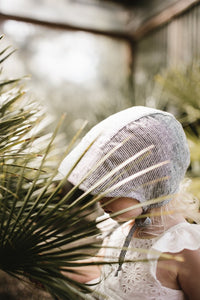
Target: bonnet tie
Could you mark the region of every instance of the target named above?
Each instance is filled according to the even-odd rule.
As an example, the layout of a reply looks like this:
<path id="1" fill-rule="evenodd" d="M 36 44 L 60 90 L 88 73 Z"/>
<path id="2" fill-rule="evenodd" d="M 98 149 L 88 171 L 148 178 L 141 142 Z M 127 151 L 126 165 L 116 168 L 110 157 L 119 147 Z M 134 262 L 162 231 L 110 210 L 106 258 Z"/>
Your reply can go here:
<path id="1" fill-rule="evenodd" d="M 118 276 L 118 272 L 121 271 L 123 262 L 124 262 L 125 257 L 127 252 L 127 248 L 128 248 L 131 241 L 132 237 L 134 233 L 138 227 L 143 227 L 147 226 L 151 224 L 151 220 L 148 216 L 144 221 L 140 219 L 136 219 L 135 222 L 131 228 L 124 242 L 122 249 L 120 253 L 118 262 L 119 262 L 118 268 L 115 274 L 115 278 L 116 277 Z"/>

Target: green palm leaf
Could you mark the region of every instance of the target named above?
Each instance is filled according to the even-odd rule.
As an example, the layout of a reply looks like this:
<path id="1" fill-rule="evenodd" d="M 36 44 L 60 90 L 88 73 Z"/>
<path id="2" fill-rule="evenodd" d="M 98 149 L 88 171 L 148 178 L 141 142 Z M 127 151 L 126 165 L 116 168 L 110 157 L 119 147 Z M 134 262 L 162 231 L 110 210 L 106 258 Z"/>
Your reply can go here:
<path id="1" fill-rule="evenodd" d="M 73 206 L 69 209 L 72 192 L 63 197 L 60 196 L 60 190 L 65 182 L 66 178 L 58 184 L 54 179 L 57 171 L 54 167 L 55 163 L 51 165 L 51 158 L 56 142 L 56 137 L 61 124 L 59 124 L 50 138 L 43 138 L 48 142 L 39 148 L 33 145 L 46 135 L 43 127 L 39 132 L 36 128 L 45 116 L 36 108 L 36 104 L 28 102 L 20 84 L 20 79 L 0 79 L 0 91 L 2 100 L 0 104 L 0 226 L 0 268 L 7 273 L 22 280 L 30 279 L 41 284 L 49 293 L 62 299 L 81 299 L 87 297 L 82 293 L 90 291 L 87 287 L 64 276 L 61 272 L 62 268 L 75 264 L 74 260 L 87 257 L 87 250 L 95 248 L 88 241 L 88 237 L 93 236 L 98 233 L 95 222 L 86 225 L 80 217 L 77 213 L 72 213 Z M 8 47 L 0 52 L 0 63 L 6 60 L 14 51 Z M 70 150 L 81 131 L 81 129 L 67 148 L 65 155 Z M 73 244 L 82 240 L 86 240 L 78 247 Z M 57 167 L 63 157 L 57 160 Z M 67 244 L 69 249 L 65 249 Z"/>
<path id="2" fill-rule="evenodd" d="M 166 98 L 166 102 L 170 108 L 176 112 L 176 115 L 183 126 L 187 137 L 190 149 L 191 157 L 191 163 L 188 174 L 192 179 L 190 190 L 192 193 L 200 199 L 199 189 L 200 175 L 200 144 L 199 140 L 200 134 L 200 84 L 199 86 L 200 78 L 200 69 L 198 61 L 195 61 L 188 65 L 183 65 L 175 68 L 171 68 L 167 70 L 161 75 L 160 74 L 156 76 L 156 80 L 162 88 L 162 98 Z"/>

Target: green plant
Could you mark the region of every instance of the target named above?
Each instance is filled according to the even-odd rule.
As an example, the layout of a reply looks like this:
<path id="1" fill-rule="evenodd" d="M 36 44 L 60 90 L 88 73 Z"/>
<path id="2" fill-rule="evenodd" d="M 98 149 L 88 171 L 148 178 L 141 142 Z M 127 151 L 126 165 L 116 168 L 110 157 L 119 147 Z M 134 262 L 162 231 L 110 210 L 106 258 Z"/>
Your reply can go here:
<path id="1" fill-rule="evenodd" d="M 89 201 L 87 208 L 83 204 L 84 197 L 80 196 L 76 201 L 72 203 L 71 198 L 77 187 L 62 196 L 60 192 L 67 178 L 57 182 L 55 178 L 60 160 L 55 150 L 56 139 L 58 131 L 61 125 L 62 119 L 51 136 L 45 133 L 45 129 L 42 125 L 45 120 L 45 116 L 38 104 L 28 101 L 21 85 L 21 79 L 0 79 L 0 95 L 1 99 L 0 114 L 0 233 L 0 269 L 13 276 L 25 281 L 30 280 L 40 285 L 51 294 L 62 299 L 86 299 L 88 295 L 82 294 L 90 290 L 85 286 L 72 280 L 61 273 L 62 268 L 74 266 L 75 261 L 89 256 L 89 250 L 98 248 L 98 246 L 87 239 L 96 235 L 98 230 L 94 219 L 87 223 L 83 222 L 85 217 L 89 214 L 88 207 L 93 204 L 94 200 Z M 7 48 L 0 52 L 0 63 L 2 63 L 12 52 Z M 64 154 L 66 155 L 73 143 L 73 140 Z M 79 204 L 80 209 L 76 209 Z"/>
<path id="2" fill-rule="evenodd" d="M 166 70 L 163 74 L 159 74 L 155 77 L 156 83 L 158 83 L 162 89 L 162 92 L 160 97 L 165 104 L 168 109 L 173 111 L 176 115 L 179 120 L 182 124 L 188 139 L 191 155 L 191 164 L 188 173 L 192 180 L 191 184 L 190 191 L 200 199 L 199 187 L 200 181 L 200 144 L 199 140 L 200 136 L 200 68 L 199 63 L 195 62 L 187 66 L 183 66 L 178 68 L 173 68 Z"/>

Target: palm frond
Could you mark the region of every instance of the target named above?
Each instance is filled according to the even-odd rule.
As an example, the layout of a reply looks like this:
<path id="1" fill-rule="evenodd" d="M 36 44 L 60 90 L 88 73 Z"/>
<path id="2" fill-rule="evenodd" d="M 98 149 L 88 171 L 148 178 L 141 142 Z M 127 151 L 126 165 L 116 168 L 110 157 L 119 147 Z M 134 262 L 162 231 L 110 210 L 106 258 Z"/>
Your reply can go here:
<path id="1" fill-rule="evenodd" d="M 67 203 L 70 196 L 60 197 L 59 192 L 66 179 L 57 184 L 54 180 L 59 163 L 63 157 L 57 158 L 57 167 L 51 166 L 51 154 L 55 146 L 56 137 L 61 124 L 59 124 L 50 138 L 40 139 L 46 135 L 43 128 L 38 131 L 37 127 L 45 117 L 36 104 L 27 101 L 26 96 L 20 85 L 21 78 L 15 79 L 0 79 L 0 92 L 1 96 L 0 111 L 0 227 L 1 231 L 0 240 L 0 268 L 9 274 L 22 280 L 26 278 L 37 281 L 51 294 L 63 299 L 85 299 L 84 291 L 90 291 L 85 286 L 62 275 L 61 268 L 74 259 L 80 257 L 84 257 L 83 249 L 92 249 L 91 243 L 85 242 L 77 255 L 72 251 L 60 249 L 61 246 L 69 245 L 81 240 L 87 240 L 91 236 L 96 235 L 98 231 L 94 220 L 89 226 L 82 222 L 78 216 L 72 215 Z M 4 62 L 13 52 L 9 46 L 0 52 L 0 63 Z M 64 155 L 70 150 L 81 131 L 81 129 L 69 145 Z M 79 229 L 73 225 L 79 222 Z"/>

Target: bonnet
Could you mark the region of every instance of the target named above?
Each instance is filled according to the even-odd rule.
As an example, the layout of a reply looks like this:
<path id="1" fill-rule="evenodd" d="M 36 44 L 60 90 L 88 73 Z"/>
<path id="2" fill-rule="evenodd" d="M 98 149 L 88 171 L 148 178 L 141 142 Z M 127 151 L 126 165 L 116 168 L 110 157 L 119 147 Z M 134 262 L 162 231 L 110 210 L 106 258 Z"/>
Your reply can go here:
<path id="1" fill-rule="evenodd" d="M 156 109 L 140 106 L 134 106 L 112 115 L 96 125 L 86 134 L 80 142 L 64 160 L 59 167 L 59 171 L 62 175 L 66 175 L 73 166 L 75 166 L 67 180 L 74 185 L 80 184 L 79 188 L 84 191 L 90 190 L 90 194 L 94 195 L 103 194 L 107 197 L 128 197 L 136 199 L 141 203 L 158 197 L 167 196 L 165 200 L 156 204 L 149 205 L 148 208 L 150 207 L 163 205 L 171 199 L 170 195 L 176 193 L 188 167 L 190 160 L 189 150 L 185 134 L 181 125 L 172 114 Z"/>

